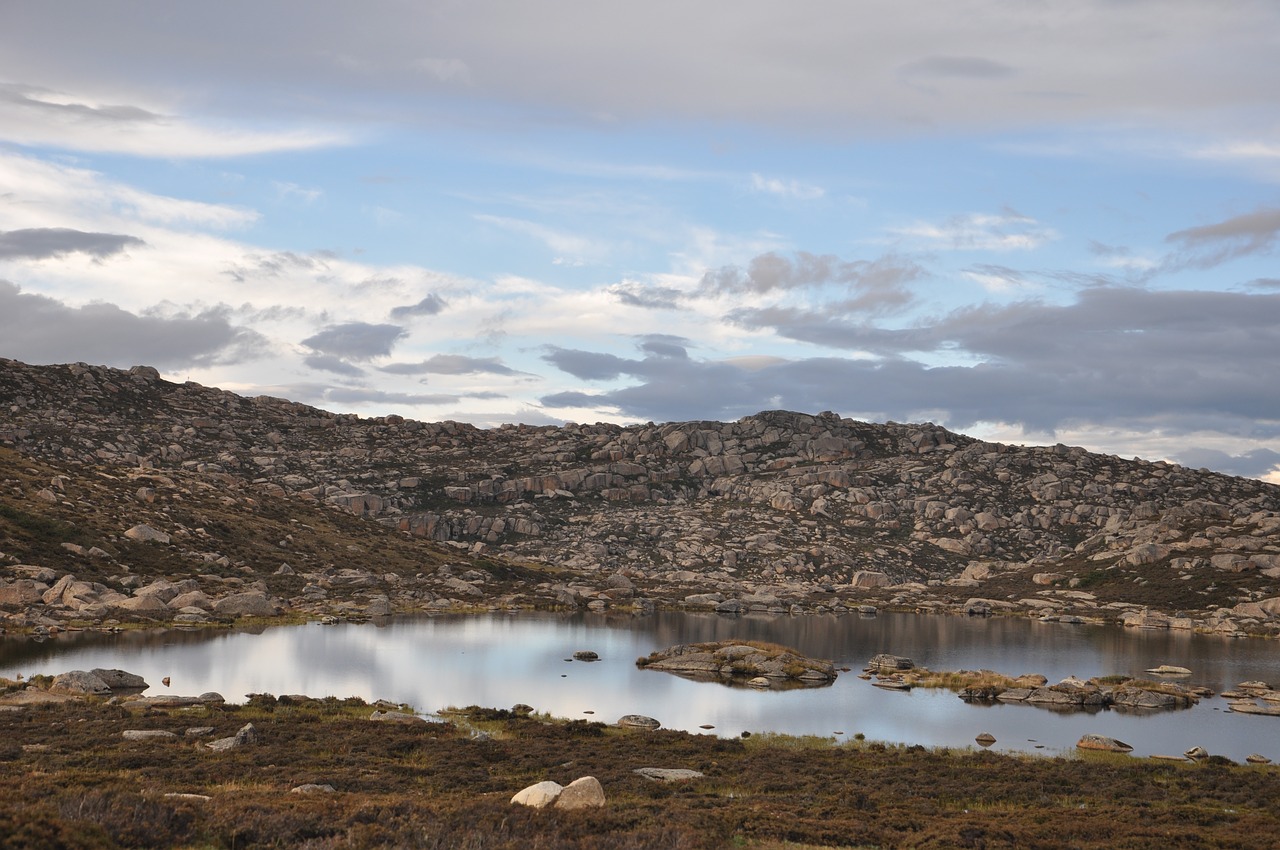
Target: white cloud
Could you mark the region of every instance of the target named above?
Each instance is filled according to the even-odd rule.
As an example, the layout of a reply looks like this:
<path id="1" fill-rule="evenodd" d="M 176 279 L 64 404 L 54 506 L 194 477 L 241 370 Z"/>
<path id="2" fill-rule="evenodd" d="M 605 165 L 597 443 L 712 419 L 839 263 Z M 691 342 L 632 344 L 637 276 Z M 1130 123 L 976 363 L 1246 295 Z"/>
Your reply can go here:
<path id="1" fill-rule="evenodd" d="M 1006 211 L 1000 214 L 972 213 L 954 216 L 941 223 L 919 222 L 889 229 L 890 233 L 913 241 L 917 241 L 930 248 L 950 248 L 956 250 L 980 250 L 1001 252 L 1033 250 L 1059 237 L 1055 231 L 1031 218 L 1012 211 Z"/>
<path id="2" fill-rule="evenodd" d="M 147 103 L 147 96 L 136 96 L 131 92 L 120 96 L 122 101 L 134 100 L 126 105 L 107 103 L 90 95 L 56 92 L 34 87 L 8 84 L 0 87 L 0 140 L 28 146 L 46 146 L 74 150 L 165 157 L 229 157 L 304 150 L 350 143 L 349 133 L 317 128 L 262 129 L 235 123 L 218 124 L 177 114 L 166 114 L 166 107 Z"/>
<path id="3" fill-rule="evenodd" d="M 807 184 L 794 180 L 786 181 L 776 178 L 767 178 L 754 172 L 751 176 L 753 190 L 760 192 L 801 200 L 815 200 L 825 196 L 825 190 L 819 186 Z"/>
<path id="4" fill-rule="evenodd" d="M 179 225 L 205 227 L 221 230 L 245 227 L 257 221 L 260 215 L 255 211 L 221 204 L 213 204 L 151 193 L 111 179 L 95 171 L 0 150 L 0 186 L 5 186 L 5 195 L 0 198 L 0 225 L 7 225 L 6 229 L 27 226 L 82 226 L 92 223 L 108 223 L 115 227 L 131 224 Z"/>
<path id="5" fill-rule="evenodd" d="M 275 190 L 278 198 L 282 200 L 294 200 L 309 204 L 318 200 L 324 195 L 323 191 L 317 188 L 307 188 L 291 182 L 283 181 L 272 181 L 272 186 Z"/>

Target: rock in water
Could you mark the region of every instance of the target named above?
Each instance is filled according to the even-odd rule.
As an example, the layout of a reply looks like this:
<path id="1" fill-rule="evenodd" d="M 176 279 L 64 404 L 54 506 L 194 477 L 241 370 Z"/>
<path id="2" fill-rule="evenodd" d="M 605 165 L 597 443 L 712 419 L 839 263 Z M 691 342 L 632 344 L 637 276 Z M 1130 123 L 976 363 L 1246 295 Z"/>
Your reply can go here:
<path id="1" fill-rule="evenodd" d="M 673 646 L 637 660 L 637 666 L 670 672 L 697 678 L 725 681 L 741 681 L 761 676 L 803 686 L 814 687 L 830 684 L 838 675 L 831 661 L 808 658 L 791 649 L 770 644 L 720 641 Z"/>
<path id="2" fill-rule="evenodd" d="M 875 655 L 868 663 L 865 670 L 876 672 L 893 672 L 914 669 L 914 664 L 911 659 L 886 653 Z"/>
<path id="3" fill-rule="evenodd" d="M 632 714 L 622 716 L 616 724 L 621 727 L 638 728 L 653 730 L 660 727 L 660 722 L 654 718 L 642 715 Z"/>
<path id="4" fill-rule="evenodd" d="M 1132 752 L 1133 746 L 1113 738 L 1094 734 L 1085 734 L 1079 740 L 1076 745 L 1079 749 L 1123 753 Z"/>
<path id="5" fill-rule="evenodd" d="M 102 680 L 112 691 L 123 690 L 145 690 L 150 686 L 141 676 L 117 669 L 111 669 L 95 668 L 90 672 Z"/>

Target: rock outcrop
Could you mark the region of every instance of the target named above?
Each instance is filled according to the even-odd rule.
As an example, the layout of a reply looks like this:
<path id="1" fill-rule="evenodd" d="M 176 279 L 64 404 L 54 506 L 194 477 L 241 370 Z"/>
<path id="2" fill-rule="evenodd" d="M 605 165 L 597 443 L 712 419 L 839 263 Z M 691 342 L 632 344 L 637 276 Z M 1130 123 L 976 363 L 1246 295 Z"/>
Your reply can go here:
<path id="1" fill-rule="evenodd" d="M 866 423 L 833 415 L 767 411 L 735 421 L 476 428 L 466 424 L 336 414 L 269 396 L 247 398 L 215 388 L 166 382 L 150 367 L 119 370 L 82 364 L 37 367 L 0 359 L 0 480 L 15 523 L 44 517 L 47 542 L 12 547 L 0 557 L 0 614 L 20 628 L 127 619 L 199 623 L 268 614 L 217 611 L 219 599 L 256 590 L 274 609 L 353 617 L 495 605 L 643 609 L 657 603 L 735 613 L 856 610 L 861 604 L 985 614 L 1031 611 L 1044 618 L 1078 617 L 1150 628 L 1195 628 L 1223 633 L 1280 632 L 1280 487 L 1160 462 L 1122 459 L 1066 446 L 1024 447 L 982 442 L 931 424 Z M 365 534 L 331 516 L 373 523 L 453 557 L 451 574 L 432 569 L 382 569 L 355 554 Z M 205 600 L 186 605 L 137 590 L 148 580 L 193 581 Z M 556 571 L 559 581 L 502 581 L 517 566 Z"/>
<path id="2" fill-rule="evenodd" d="M 728 683 L 747 683 L 757 677 L 807 687 L 829 685 L 838 675 L 831 662 L 806 657 L 792 649 L 756 642 L 718 641 L 706 643 L 677 645 L 637 659 L 637 665 L 645 669 L 672 672 L 686 677 L 720 681 Z"/>

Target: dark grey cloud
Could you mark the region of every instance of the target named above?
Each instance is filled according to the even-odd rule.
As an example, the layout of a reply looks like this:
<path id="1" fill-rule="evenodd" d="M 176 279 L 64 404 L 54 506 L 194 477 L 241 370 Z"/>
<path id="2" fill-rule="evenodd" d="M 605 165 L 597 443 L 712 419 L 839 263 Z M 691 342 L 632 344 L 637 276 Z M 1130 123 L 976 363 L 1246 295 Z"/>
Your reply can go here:
<path id="1" fill-rule="evenodd" d="M 408 333 L 402 326 L 391 324 L 376 324 L 360 322 L 350 322 L 330 326 L 305 340 L 301 343 L 321 353 L 356 360 L 366 360 L 381 356 L 388 356 L 397 341 Z"/>
<path id="2" fill-rule="evenodd" d="M 156 15 L 149 6 L 79 2 L 6 4 L 5 70 L 35 79 L 82 80 L 98 90 L 134 91 L 183 85 L 223 112 L 281 118 L 281 91 L 292 91 L 284 117 L 336 124 L 372 120 L 369 103 L 378 102 L 380 121 L 485 121 L 515 132 L 554 119 L 599 123 L 602 110 L 621 124 L 689 117 L 730 127 L 748 123 L 793 132 L 836 130 L 882 137 L 885 129 L 1086 125 L 1124 118 L 1126 125 L 1203 129 L 1214 118 L 1228 137 L 1269 138 L 1272 75 L 1249 70 L 1271 68 L 1280 13 L 1271 2 L 1214 4 L 1195 0 L 1078 0 L 1067 15 L 1047 12 L 1043 4 L 941 3 L 922 16 L 914 4 L 828 0 L 785 7 L 765 2 L 649 3 L 643 16 L 621 3 L 561 3 L 553 15 L 540 5 L 483 0 L 449 4 L 327 4 L 319 17 L 304 0 L 280 0 L 269 14 L 208 15 L 199 4 L 179 4 Z M 981 82 L 983 97 L 942 97 L 901 80 Z M 236 63 L 224 61 L 227 44 L 236 44 Z M 1027 91 L 1079 95 L 1028 98 Z M 619 73 L 599 73 L 603 61 Z"/>
<path id="3" fill-rule="evenodd" d="M 141 247 L 146 244 L 142 239 L 127 235 L 82 231 L 66 228 L 32 228 L 0 232 L 0 259 L 44 259 L 62 256 L 72 253 L 84 253 L 96 259 L 102 259 L 132 247 Z"/>
<path id="4" fill-rule="evenodd" d="M 1280 466 L 1280 453 L 1270 449 L 1260 448 L 1238 455 L 1232 455 L 1219 450 L 1195 447 L 1180 453 L 1174 457 L 1175 461 L 1185 466 L 1193 468 L 1207 468 L 1241 477 L 1260 478 Z"/>
<path id="5" fill-rule="evenodd" d="M 633 370 L 638 362 L 609 354 L 584 351 L 551 346 L 542 359 L 564 372 L 584 380 L 604 380 L 616 378 L 623 374 L 639 374 Z"/>
<path id="6" fill-rule="evenodd" d="M 1015 73 L 1015 69 L 1009 65 L 981 57 L 936 55 L 923 58 L 903 65 L 900 70 L 906 76 L 920 76 L 946 78 L 950 77 L 976 79 L 993 79 L 1011 76 Z"/>
<path id="7" fill-rule="evenodd" d="M 132 105 L 113 105 L 91 106 L 81 103 L 67 103 L 61 93 L 45 88 L 20 84 L 6 83 L 0 85 L 0 101 L 65 118 L 80 119 L 91 119 L 115 123 L 155 123 L 161 121 L 166 117 Z"/>
<path id="8" fill-rule="evenodd" d="M 636 379 L 633 385 L 592 394 L 575 391 L 544 397 L 547 406 L 598 404 L 639 419 L 735 418 L 765 406 L 809 410 L 830 409 L 904 421 L 924 416 L 961 429 L 983 421 L 1001 421 L 1047 432 L 1087 424 L 1148 428 L 1158 421 L 1165 434 L 1209 429 L 1259 439 L 1280 435 L 1280 371 L 1257 366 L 1280 362 L 1280 294 L 1165 292 L 1100 287 L 1079 292 L 1076 302 L 1059 306 L 1032 301 L 959 310 L 928 325 L 899 329 L 878 328 L 815 312 L 779 308 L 739 312 L 737 320 L 746 326 L 860 353 L 859 358 L 811 358 L 746 369 L 727 363 L 649 355 L 638 359 L 571 349 L 552 349 L 544 359 L 582 380 Z M 923 361 L 940 359 L 968 364 L 930 367 Z"/>
<path id="9" fill-rule="evenodd" d="M 359 377 L 365 374 L 364 370 L 344 360 L 340 357 L 328 354 L 312 354 L 304 358 L 304 364 L 311 368 L 351 377 Z"/>
<path id="10" fill-rule="evenodd" d="M 1259 289 L 1280 289 L 1280 278 L 1258 278 L 1248 282 L 1246 286 Z"/>
<path id="11" fill-rule="evenodd" d="M 639 345 L 640 351 L 660 357 L 680 359 L 688 359 L 687 345 L 689 341 L 682 337 L 664 334 L 651 334 L 642 336 Z"/>
<path id="12" fill-rule="evenodd" d="M 460 355 L 450 355 L 438 354 L 417 363 L 392 363 L 378 368 L 382 371 L 393 374 L 435 374 L 454 375 L 477 374 L 515 375 L 521 373 L 502 364 L 499 358 L 477 358 Z"/>
<path id="13" fill-rule="evenodd" d="M 243 263 L 235 264 L 222 272 L 237 282 L 243 282 L 262 277 L 274 278 L 286 273 L 297 272 L 313 272 L 327 269 L 328 252 L 318 252 L 312 255 L 301 254 L 290 251 L 284 251 L 263 255 L 248 255 Z"/>
<path id="14" fill-rule="evenodd" d="M 610 291 L 622 304 L 649 309 L 677 309 L 682 296 L 681 292 L 675 288 L 631 282 L 625 282 L 611 287 Z"/>
<path id="15" fill-rule="evenodd" d="M 753 258 L 746 268 L 728 266 L 707 272 L 702 279 L 699 289 L 705 295 L 767 294 L 773 292 L 834 285 L 842 287 L 847 296 L 833 305 L 834 310 L 843 313 L 887 314 L 904 308 L 912 302 L 913 296 L 908 285 L 926 276 L 925 269 L 911 259 L 890 255 L 873 260 L 844 261 L 832 255 L 817 255 L 806 252 L 797 252 L 789 257 L 770 252 Z"/>
<path id="16" fill-rule="evenodd" d="M 1181 230 L 1168 235 L 1165 241 L 1180 246 L 1188 255 L 1172 261 L 1174 265 L 1209 268 L 1243 256 L 1268 252 L 1274 247 L 1280 234 L 1280 208 L 1263 208 L 1253 212 L 1233 217 L 1220 222 Z"/>
<path id="17" fill-rule="evenodd" d="M 391 319 L 404 319 L 419 316 L 425 316 L 436 315 L 447 307 L 448 302 L 432 292 L 415 304 L 394 307 L 390 312 Z"/>
<path id="18" fill-rule="evenodd" d="M 6 356 L 37 364 L 79 361 L 122 367 L 145 364 L 168 369 L 250 361 L 267 353 L 268 341 L 256 332 L 231 324 L 226 310 L 214 309 L 172 316 L 136 315 L 110 303 L 94 303 L 74 308 L 47 296 L 22 292 L 17 285 L 0 280 L 0 346 Z"/>

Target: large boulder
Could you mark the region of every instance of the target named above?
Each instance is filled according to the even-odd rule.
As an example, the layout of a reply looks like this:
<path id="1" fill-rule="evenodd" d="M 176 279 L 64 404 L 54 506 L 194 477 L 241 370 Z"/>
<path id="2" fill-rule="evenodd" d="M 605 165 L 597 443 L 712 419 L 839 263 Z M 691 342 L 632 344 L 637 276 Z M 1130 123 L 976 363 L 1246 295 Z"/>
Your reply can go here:
<path id="1" fill-rule="evenodd" d="M 600 782 L 594 776 L 584 776 L 575 780 L 563 788 L 554 803 L 554 808 L 569 810 L 600 807 L 605 805 L 605 796 Z"/>
<path id="2" fill-rule="evenodd" d="M 164 544 L 170 543 L 171 537 L 166 533 L 153 528 L 145 524 L 140 524 L 132 527 L 124 532 L 124 536 L 132 540 L 140 542 L 154 542 Z"/>
<path id="3" fill-rule="evenodd" d="M 527 787 L 516 793 L 511 799 L 511 803 L 542 809 L 554 803 L 563 791 L 564 787 L 553 781 L 543 781 Z"/>
<path id="4" fill-rule="evenodd" d="M 55 692 L 74 695 L 107 696 L 111 694 L 111 688 L 104 680 L 93 672 L 85 671 L 70 671 L 56 675 L 48 690 Z"/>
<path id="5" fill-rule="evenodd" d="M 141 676 L 118 669 L 94 668 L 90 672 L 104 682 L 112 691 L 133 690 L 145 690 L 150 686 Z"/>
<path id="6" fill-rule="evenodd" d="M 116 602 L 111 606 L 114 611 L 123 616 L 134 616 L 148 618 L 165 618 L 173 613 L 171 608 L 157 595 L 144 595 L 125 598 Z"/>
<path id="7" fill-rule="evenodd" d="M 214 603 L 213 611 L 216 615 L 236 617 L 245 616 L 266 617 L 275 616 L 277 612 L 275 605 L 269 600 L 265 593 L 258 591 L 246 591 L 227 596 Z"/>
<path id="8" fill-rule="evenodd" d="M 643 715 L 633 714 L 621 716 L 617 722 L 618 727 L 633 728 L 638 728 L 652 730 L 660 728 L 661 724 L 657 719 Z"/>
<path id="9" fill-rule="evenodd" d="M 42 602 L 44 596 L 50 589 L 49 585 L 32 579 L 18 579 L 11 582 L 0 582 L 0 606 L 11 607 L 21 607 Z"/>
<path id="10" fill-rule="evenodd" d="M 856 588 L 875 588 L 888 586 L 890 582 L 889 576 L 883 572 L 862 570 L 854 573 L 851 579 L 850 586 Z"/>
<path id="11" fill-rule="evenodd" d="M 886 653 L 882 653 L 872 656 L 865 669 L 870 672 L 896 672 L 914 669 L 913 659 Z"/>

